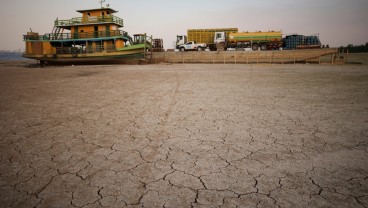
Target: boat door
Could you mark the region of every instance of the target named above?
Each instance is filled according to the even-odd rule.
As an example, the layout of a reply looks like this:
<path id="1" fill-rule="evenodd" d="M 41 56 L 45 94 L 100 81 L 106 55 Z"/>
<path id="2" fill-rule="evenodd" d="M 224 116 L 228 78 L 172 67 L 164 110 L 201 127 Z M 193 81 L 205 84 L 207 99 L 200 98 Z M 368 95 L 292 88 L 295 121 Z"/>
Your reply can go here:
<path id="1" fill-rule="evenodd" d="M 98 38 L 99 37 L 98 30 L 98 26 L 94 26 L 94 38 Z"/>
<path id="2" fill-rule="evenodd" d="M 106 25 L 106 37 L 110 37 L 110 25 Z"/>
<path id="3" fill-rule="evenodd" d="M 78 30 L 78 26 L 75 26 L 74 29 L 74 39 L 78 39 L 79 37 Z"/>
<path id="4" fill-rule="evenodd" d="M 98 42 L 95 42 L 95 52 L 99 52 L 103 51 L 103 47 L 102 49 L 103 46 L 100 41 L 96 41 Z"/>

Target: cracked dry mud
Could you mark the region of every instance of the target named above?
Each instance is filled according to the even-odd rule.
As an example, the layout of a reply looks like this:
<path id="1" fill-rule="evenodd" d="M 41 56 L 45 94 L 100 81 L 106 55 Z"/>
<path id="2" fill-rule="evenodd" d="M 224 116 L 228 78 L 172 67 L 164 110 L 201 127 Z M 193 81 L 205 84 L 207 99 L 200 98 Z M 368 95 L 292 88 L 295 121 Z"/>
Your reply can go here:
<path id="1" fill-rule="evenodd" d="M 366 66 L 271 65 L 150 65 L 146 66 L 96 66 L 52 67 L 45 69 L 33 69 L 7 66 L 0 69 L 1 100 L 0 105 L 0 207 L 339 207 L 368 207 L 368 71 Z"/>

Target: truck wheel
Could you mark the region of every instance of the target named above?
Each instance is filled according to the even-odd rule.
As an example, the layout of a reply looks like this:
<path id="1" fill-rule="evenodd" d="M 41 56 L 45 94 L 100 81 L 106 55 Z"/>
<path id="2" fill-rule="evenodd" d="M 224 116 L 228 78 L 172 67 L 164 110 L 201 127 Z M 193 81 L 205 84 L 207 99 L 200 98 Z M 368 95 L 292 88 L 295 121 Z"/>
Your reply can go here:
<path id="1" fill-rule="evenodd" d="M 180 50 L 180 51 L 184 52 L 185 50 L 185 48 L 183 46 Z"/>
<path id="2" fill-rule="evenodd" d="M 258 44 L 253 44 L 252 47 L 253 52 L 254 51 L 258 51 L 259 47 Z"/>
<path id="3" fill-rule="evenodd" d="M 262 44 L 260 47 L 262 51 L 263 51 L 267 50 L 267 45 L 266 44 Z"/>
<path id="4" fill-rule="evenodd" d="M 197 50 L 199 51 L 203 51 L 203 48 L 202 47 L 198 47 Z"/>

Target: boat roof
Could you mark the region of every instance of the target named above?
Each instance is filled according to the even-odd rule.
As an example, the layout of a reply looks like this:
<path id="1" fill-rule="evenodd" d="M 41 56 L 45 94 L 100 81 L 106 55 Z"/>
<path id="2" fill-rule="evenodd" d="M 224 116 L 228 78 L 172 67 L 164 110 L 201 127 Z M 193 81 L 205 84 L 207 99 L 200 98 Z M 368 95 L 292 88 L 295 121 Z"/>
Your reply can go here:
<path id="1" fill-rule="evenodd" d="M 96 9 L 92 9 L 82 10 L 77 10 L 77 12 L 82 13 L 86 12 L 99 11 L 103 10 L 104 11 L 109 11 L 111 13 L 115 13 L 119 12 L 115 10 L 110 8 L 100 8 Z"/>

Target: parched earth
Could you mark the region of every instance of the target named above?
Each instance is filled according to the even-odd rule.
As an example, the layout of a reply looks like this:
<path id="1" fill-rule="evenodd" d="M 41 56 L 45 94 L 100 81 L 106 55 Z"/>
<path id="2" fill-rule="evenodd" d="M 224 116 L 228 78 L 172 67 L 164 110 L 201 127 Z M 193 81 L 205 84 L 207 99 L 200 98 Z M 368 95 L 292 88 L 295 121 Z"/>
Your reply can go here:
<path id="1" fill-rule="evenodd" d="M 296 65 L 158 65 L 136 66 L 84 66 L 52 67 L 44 69 L 2 64 L 0 70 L 0 207 L 199 207 L 368 207 L 368 70 L 366 66 Z"/>

